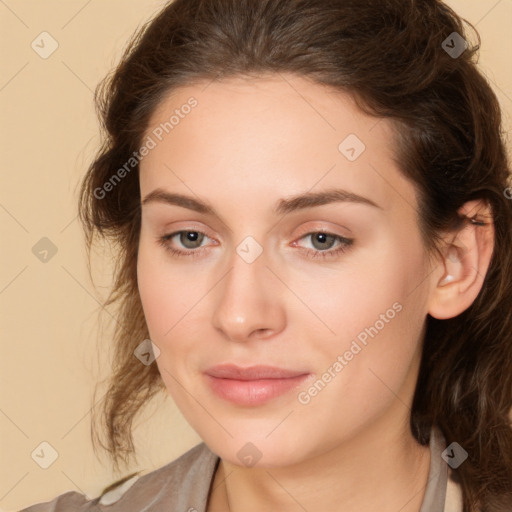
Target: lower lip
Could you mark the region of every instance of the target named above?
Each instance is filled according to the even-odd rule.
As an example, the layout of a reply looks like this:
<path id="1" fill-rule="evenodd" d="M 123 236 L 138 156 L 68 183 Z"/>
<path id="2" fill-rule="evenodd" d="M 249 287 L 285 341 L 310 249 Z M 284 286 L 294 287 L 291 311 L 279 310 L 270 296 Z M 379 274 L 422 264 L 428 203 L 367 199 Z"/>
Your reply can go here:
<path id="1" fill-rule="evenodd" d="M 284 394 L 299 386 L 310 374 L 305 374 L 292 378 L 252 380 L 248 381 L 213 377 L 207 374 L 206 376 L 210 387 L 217 395 L 226 400 L 238 405 L 249 406 L 254 406 L 261 405 L 272 399 Z"/>

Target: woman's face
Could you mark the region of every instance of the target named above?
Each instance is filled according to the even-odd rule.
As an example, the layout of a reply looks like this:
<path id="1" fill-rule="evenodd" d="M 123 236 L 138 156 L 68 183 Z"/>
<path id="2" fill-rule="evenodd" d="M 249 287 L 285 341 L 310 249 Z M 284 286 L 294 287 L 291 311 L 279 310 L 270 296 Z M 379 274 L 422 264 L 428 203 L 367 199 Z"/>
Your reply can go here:
<path id="1" fill-rule="evenodd" d="M 249 82 L 238 79 L 181 88 L 165 99 L 154 113 L 144 139 L 146 155 L 140 165 L 140 183 L 143 205 L 138 264 L 139 289 L 151 339 L 161 352 L 156 361 L 166 387 L 187 421 L 214 452 L 237 465 L 282 466 L 302 461 L 363 438 L 370 443 L 388 434 L 408 432 L 409 408 L 417 378 L 424 325 L 433 284 L 419 230 L 415 189 L 400 173 L 392 156 L 392 131 L 388 121 L 367 117 L 355 106 L 350 97 L 292 75 Z M 261 365 L 289 370 L 300 377 L 271 379 L 269 374 L 245 375 L 246 381 L 208 376 L 213 366 L 231 364 L 244 368 Z"/>

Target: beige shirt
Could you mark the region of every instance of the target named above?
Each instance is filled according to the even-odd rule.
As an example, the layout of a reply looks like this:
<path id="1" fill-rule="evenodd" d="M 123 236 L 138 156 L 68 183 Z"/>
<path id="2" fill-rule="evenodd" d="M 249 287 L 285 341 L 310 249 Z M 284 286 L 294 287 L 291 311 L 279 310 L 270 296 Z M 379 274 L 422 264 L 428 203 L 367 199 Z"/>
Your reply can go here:
<path id="1" fill-rule="evenodd" d="M 83 494 L 73 491 L 62 494 L 51 501 L 30 506 L 21 512 L 183 512 L 205 512 L 211 486 L 220 458 L 209 449 L 204 442 L 197 445 L 175 460 L 164 466 L 145 475 L 137 475 L 108 492 L 92 500 L 87 500 Z M 451 470 L 441 456 L 445 446 L 444 438 L 438 429 L 433 429 L 430 441 L 431 461 L 427 485 L 420 512 L 462 512 L 462 500 L 459 485 L 450 479 Z"/>

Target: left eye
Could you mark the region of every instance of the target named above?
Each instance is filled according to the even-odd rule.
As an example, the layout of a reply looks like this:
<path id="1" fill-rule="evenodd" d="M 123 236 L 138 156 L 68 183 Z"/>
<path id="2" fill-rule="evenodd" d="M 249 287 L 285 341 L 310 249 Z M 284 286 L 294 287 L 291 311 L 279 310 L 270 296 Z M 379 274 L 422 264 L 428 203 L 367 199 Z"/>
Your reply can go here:
<path id="1" fill-rule="evenodd" d="M 172 238 L 178 236 L 179 241 L 185 248 L 190 249 L 195 249 L 199 247 L 206 236 L 204 233 L 196 231 L 181 231 L 169 236 Z"/>
<path id="2" fill-rule="evenodd" d="M 314 233 L 310 233 L 301 238 L 306 238 L 311 237 L 311 239 L 314 249 L 321 250 L 326 250 L 331 249 L 334 244 L 336 240 L 342 238 L 335 235 L 323 232 L 316 232 Z"/>
<path id="3" fill-rule="evenodd" d="M 349 239 L 336 234 L 321 231 L 317 232 L 312 232 L 303 236 L 298 240 L 301 240 L 309 237 L 312 241 L 313 249 L 303 248 L 306 252 L 307 256 L 312 259 L 321 258 L 325 259 L 337 257 L 347 250 L 353 243 L 353 239 Z M 334 249 L 331 249 L 336 241 L 339 242 L 338 247 Z"/>

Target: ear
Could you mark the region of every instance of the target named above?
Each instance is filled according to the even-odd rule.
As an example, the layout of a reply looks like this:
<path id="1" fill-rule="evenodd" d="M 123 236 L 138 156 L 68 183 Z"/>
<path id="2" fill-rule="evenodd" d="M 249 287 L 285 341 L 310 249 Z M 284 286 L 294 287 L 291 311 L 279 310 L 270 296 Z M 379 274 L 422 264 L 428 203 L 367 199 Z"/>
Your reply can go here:
<path id="1" fill-rule="evenodd" d="M 429 299 L 428 313 L 438 319 L 446 319 L 455 317 L 471 306 L 481 290 L 491 259 L 494 247 L 494 227 L 491 210 L 487 202 L 480 200 L 473 200 L 466 203 L 457 211 L 467 218 L 462 227 L 455 232 L 447 233 L 443 238 L 444 244 L 442 261 L 438 261 L 437 267 L 432 273 L 432 289 Z"/>

